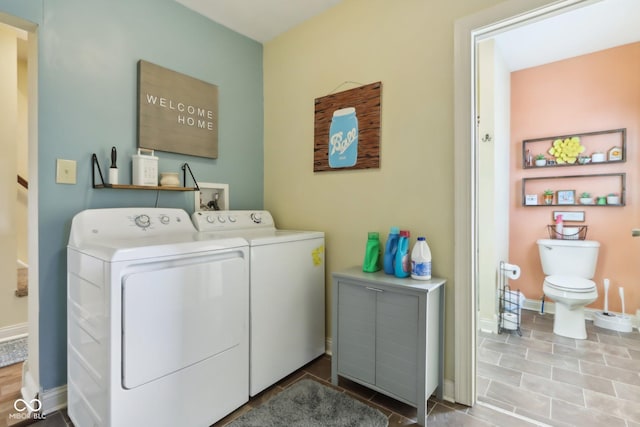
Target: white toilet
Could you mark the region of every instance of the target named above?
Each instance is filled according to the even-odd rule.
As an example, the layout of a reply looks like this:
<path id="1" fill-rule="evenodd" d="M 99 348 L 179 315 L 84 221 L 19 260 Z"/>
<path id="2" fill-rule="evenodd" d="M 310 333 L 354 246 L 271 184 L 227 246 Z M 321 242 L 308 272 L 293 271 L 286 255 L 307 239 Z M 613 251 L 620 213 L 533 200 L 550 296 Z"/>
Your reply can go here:
<path id="1" fill-rule="evenodd" d="M 598 295 L 596 285 L 591 279 L 594 275 L 599 251 L 600 243 L 596 241 L 584 240 L 562 240 L 542 239 L 537 241 L 543 270 L 546 276 L 543 286 L 544 295 L 555 301 L 554 334 L 577 339 L 586 339 L 587 335 L 585 326 L 584 307 L 596 300 Z"/>

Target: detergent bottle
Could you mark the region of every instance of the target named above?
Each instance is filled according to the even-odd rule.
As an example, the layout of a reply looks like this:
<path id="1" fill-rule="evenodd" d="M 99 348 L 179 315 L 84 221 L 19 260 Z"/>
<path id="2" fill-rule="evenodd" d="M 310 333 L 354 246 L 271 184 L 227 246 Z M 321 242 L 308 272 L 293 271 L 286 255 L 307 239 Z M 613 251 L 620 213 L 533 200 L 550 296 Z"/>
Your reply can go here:
<path id="1" fill-rule="evenodd" d="M 431 279 L 431 267 L 432 265 L 431 252 L 425 237 L 419 237 L 412 251 L 411 260 L 412 267 L 411 274 L 412 279 L 421 280 L 427 280 Z"/>
<path id="2" fill-rule="evenodd" d="M 393 275 L 395 272 L 394 265 L 395 255 L 397 251 L 399 236 L 399 227 L 391 227 L 389 235 L 386 243 L 383 263 L 384 271 L 387 274 Z"/>
<path id="3" fill-rule="evenodd" d="M 365 251 L 365 256 L 363 266 L 363 272 L 375 272 L 381 269 L 381 249 L 378 232 L 368 232 L 368 238 L 367 243 Z"/>
<path id="4" fill-rule="evenodd" d="M 409 252 L 410 236 L 410 232 L 407 230 L 401 230 L 394 262 L 394 273 L 396 277 L 403 278 L 410 276 L 411 272 L 410 259 Z"/>

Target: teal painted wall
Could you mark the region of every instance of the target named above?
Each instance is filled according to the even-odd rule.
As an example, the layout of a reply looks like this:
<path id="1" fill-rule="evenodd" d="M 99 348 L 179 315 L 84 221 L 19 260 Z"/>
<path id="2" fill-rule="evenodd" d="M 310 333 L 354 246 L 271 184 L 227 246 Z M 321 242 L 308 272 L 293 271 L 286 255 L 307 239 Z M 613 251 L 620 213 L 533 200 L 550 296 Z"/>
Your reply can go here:
<path id="1" fill-rule="evenodd" d="M 198 181 L 228 183 L 230 187 L 230 208 L 235 209 L 263 208 L 263 108 L 262 45 L 213 22 L 185 8 L 172 0 L 0 0 L 0 12 L 38 23 L 39 61 L 39 124 L 38 184 L 39 188 L 40 357 L 41 386 L 46 390 L 66 384 L 66 246 L 72 217 L 79 211 L 90 208 L 146 206 L 177 207 L 193 211 L 193 193 L 101 189 L 91 189 L 91 153 L 97 153 L 104 171 L 107 166 L 111 145 L 118 147 L 120 183 L 129 183 L 131 178 L 131 157 L 136 151 L 137 60 L 142 59 L 219 86 L 219 158 L 214 160 L 157 151 L 160 171 L 178 171 L 183 163 L 188 162 Z M 56 158 L 77 160 L 78 185 L 55 184 Z"/>

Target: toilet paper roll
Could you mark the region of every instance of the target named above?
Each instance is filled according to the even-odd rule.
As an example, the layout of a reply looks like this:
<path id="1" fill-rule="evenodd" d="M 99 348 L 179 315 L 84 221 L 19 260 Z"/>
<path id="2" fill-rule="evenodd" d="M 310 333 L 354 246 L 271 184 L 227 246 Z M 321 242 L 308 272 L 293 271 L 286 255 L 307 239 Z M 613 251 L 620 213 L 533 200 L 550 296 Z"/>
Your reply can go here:
<path id="1" fill-rule="evenodd" d="M 517 314 L 513 313 L 503 313 L 503 322 L 502 327 L 503 329 L 512 330 L 516 330 L 518 327 L 518 318 Z"/>
<path id="2" fill-rule="evenodd" d="M 507 263 L 503 263 L 505 264 L 502 264 L 502 271 L 503 269 L 505 275 L 508 279 L 515 280 L 519 278 L 521 273 L 520 267 L 517 265 Z"/>

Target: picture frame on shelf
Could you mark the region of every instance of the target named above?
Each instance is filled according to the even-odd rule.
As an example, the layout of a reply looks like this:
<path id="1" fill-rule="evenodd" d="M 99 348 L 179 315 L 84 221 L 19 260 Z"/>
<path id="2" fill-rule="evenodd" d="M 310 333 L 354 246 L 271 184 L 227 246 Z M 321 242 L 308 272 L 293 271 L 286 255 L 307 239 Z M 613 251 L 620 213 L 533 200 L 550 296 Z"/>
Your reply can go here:
<path id="1" fill-rule="evenodd" d="M 575 203 L 575 190 L 561 190 L 557 191 L 557 196 L 556 200 L 558 205 L 574 205 Z"/>
<path id="2" fill-rule="evenodd" d="M 526 194 L 525 197 L 525 205 L 527 206 L 531 206 L 538 205 L 538 195 L 536 194 Z"/>

